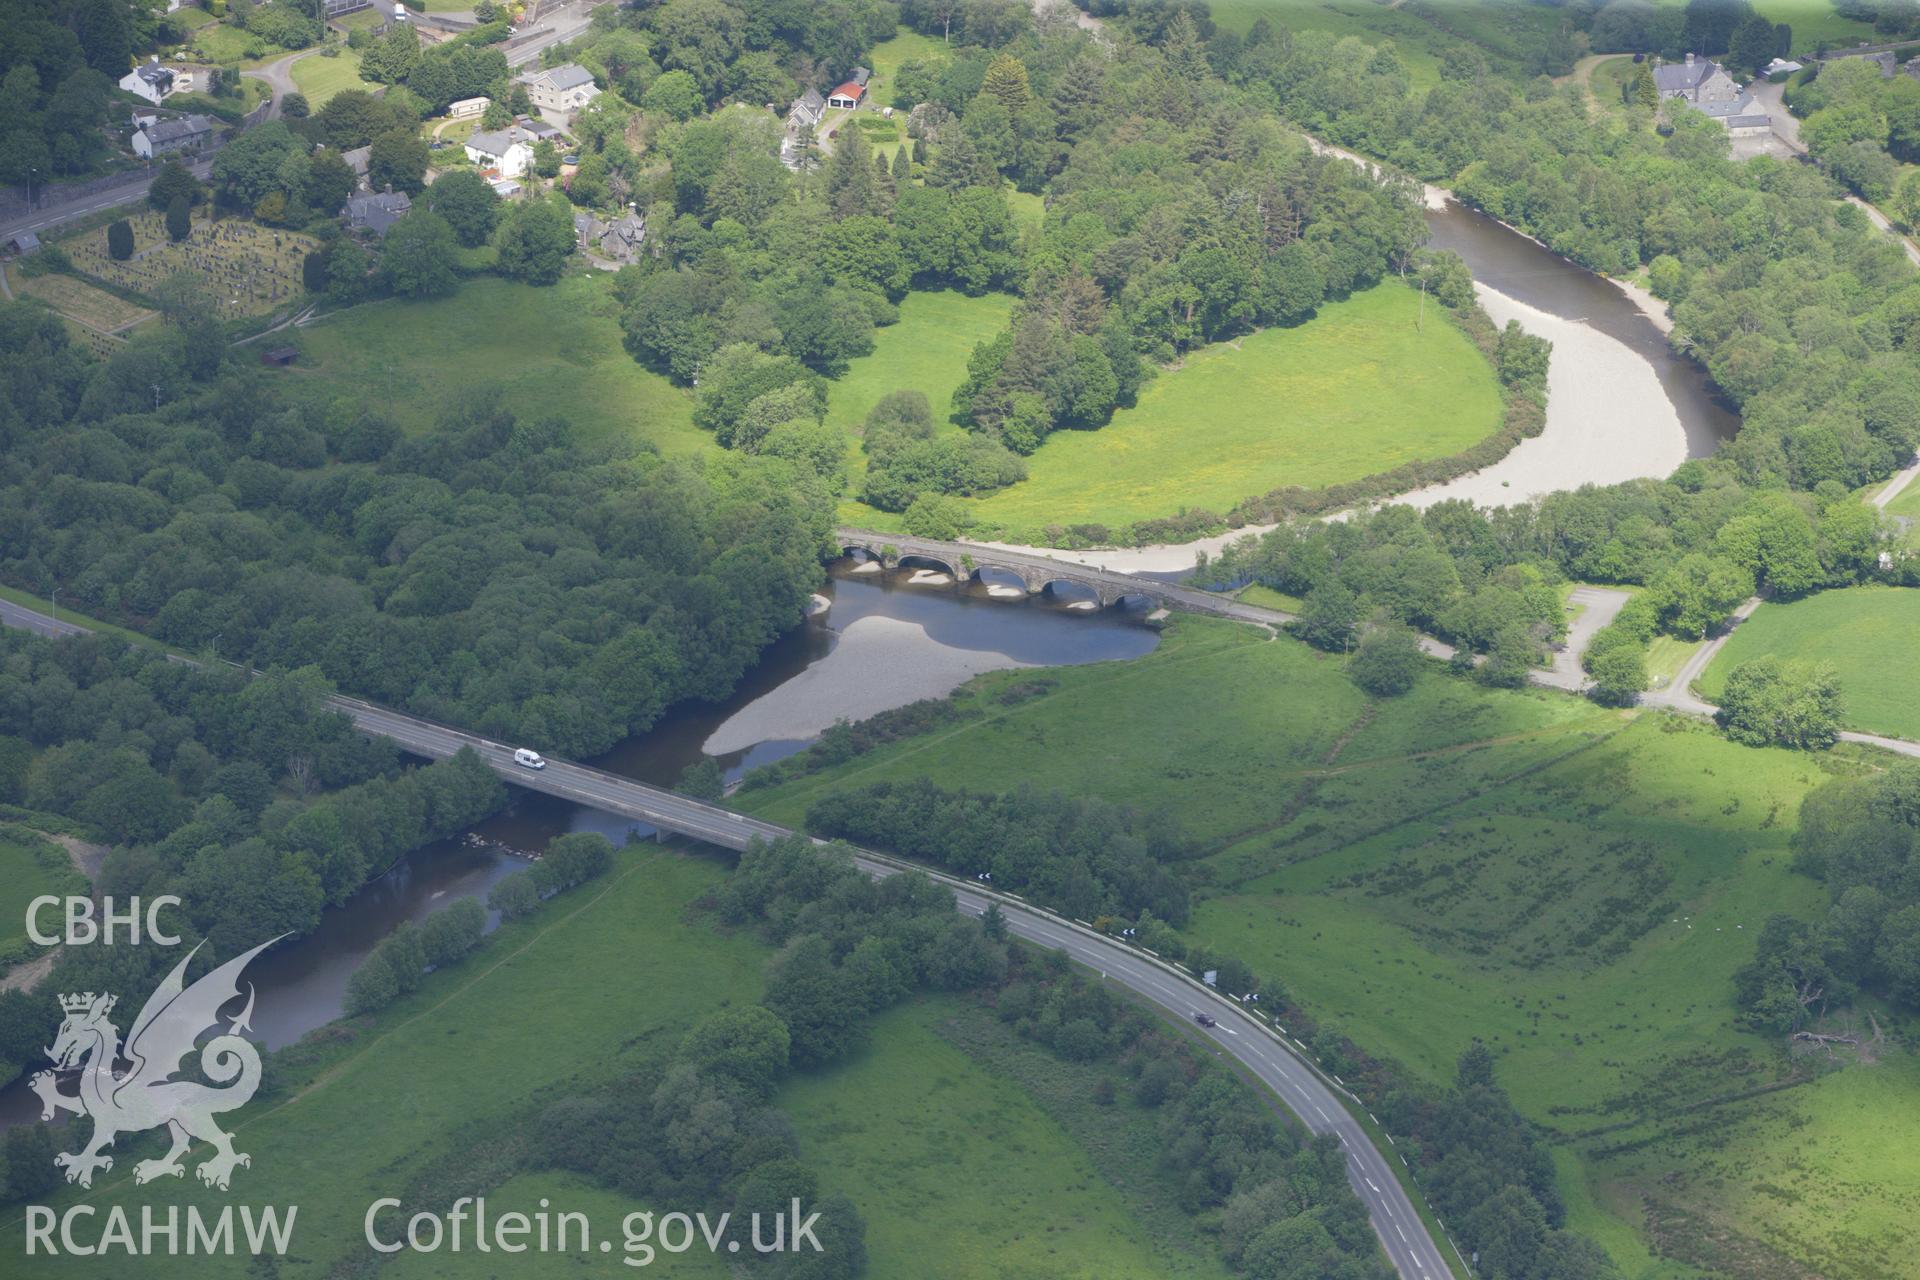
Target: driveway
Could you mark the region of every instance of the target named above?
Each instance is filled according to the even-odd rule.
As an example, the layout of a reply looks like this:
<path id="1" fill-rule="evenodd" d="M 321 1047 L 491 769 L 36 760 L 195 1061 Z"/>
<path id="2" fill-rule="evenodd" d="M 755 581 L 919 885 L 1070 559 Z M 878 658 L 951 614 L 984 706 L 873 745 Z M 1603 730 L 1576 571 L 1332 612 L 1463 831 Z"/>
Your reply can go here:
<path id="1" fill-rule="evenodd" d="M 243 71 L 243 76 L 265 82 L 269 88 L 271 96 L 271 105 L 266 119 L 280 119 L 282 100 L 286 95 L 299 92 L 291 74 L 292 65 L 301 59 L 321 52 L 318 46 L 287 55 L 256 69 Z"/>
<path id="2" fill-rule="evenodd" d="M 1582 585 L 1571 592 L 1568 599 L 1568 608 L 1579 607 L 1580 611 L 1570 624 L 1565 645 L 1554 653 L 1550 669 L 1532 675 L 1535 683 L 1575 692 L 1583 690 L 1589 682 L 1581 661 L 1594 636 L 1611 622 L 1631 597 L 1627 591 Z"/>

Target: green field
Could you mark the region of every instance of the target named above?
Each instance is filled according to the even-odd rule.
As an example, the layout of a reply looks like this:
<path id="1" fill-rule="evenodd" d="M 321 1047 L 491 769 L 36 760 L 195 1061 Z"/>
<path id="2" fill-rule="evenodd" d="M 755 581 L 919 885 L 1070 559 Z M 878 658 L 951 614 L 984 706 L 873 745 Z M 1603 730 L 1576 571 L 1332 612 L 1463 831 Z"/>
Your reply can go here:
<path id="1" fill-rule="evenodd" d="M 229 64 L 280 56 L 287 51 L 280 46 L 223 22 L 199 26 L 186 43 L 186 55 L 195 61 L 217 64 Z"/>
<path id="2" fill-rule="evenodd" d="M 852 477 L 849 492 L 857 498 L 866 461 L 856 442 L 866 415 L 882 397 L 899 389 L 919 390 L 926 394 L 939 428 L 956 433 L 961 429 L 948 423 L 952 395 L 966 377 L 968 360 L 976 344 L 989 340 L 1005 328 L 1014 299 L 1001 293 L 975 297 L 952 291 L 909 293 L 900 305 L 898 323 L 875 331 L 875 352 L 852 361 L 847 374 L 829 385 L 828 422 L 848 432 Z M 898 519 L 852 500 L 844 504 L 843 517 L 852 523 L 869 525 Z"/>
<path id="3" fill-rule="evenodd" d="M 938 1033 L 939 1024 L 954 1014 L 959 1000 L 944 997 L 897 1008 L 877 1019 L 869 1047 L 846 1066 L 790 1084 L 775 1100 L 795 1121 L 806 1157 L 823 1172 L 822 1187 L 848 1193 L 868 1221 L 869 1276 L 961 1280 L 1103 1280 L 1107 1277 L 1228 1277 L 1213 1250 L 1184 1256 L 1157 1246 L 1119 1191 L 1083 1148 L 1029 1093 L 976 1063 Z"/>
<path id="4" fill-rule="evenodd" d="M 368 88 L 358 73 L 360 56 L 358 52 L 341 48 L 337 56 L 331 57 L 316 53 L 296 61 L 291 68 L 291 76 L 299 90 L 308 100 L 311 108 L 316 110 L 337 93 L 345 90 Z"/>
<path id="5" fill-rule="evenodd" d="M 86 878 L 74 869 L 65 850 L 36 831 L 12 825 L 0 825 L 0 972 L 38 947 L 31 943 L 26 933 L 26 913 L 31 900 L 42 895 L 62 895 L 87 892 Z M 54 913 L 45 917 L 42 928 L 55 928 Z"/>
<path id="6" fill-rule="evenodd" d="M 890 93 L 885 92 L 904 63 L 916 60 L 936 60 L 951 56 L 951 48 L 936 36 L 927 36 L 902 26 L 894 37 L 874 45 L 870 55 L 870 63 L 874 76 L 873 93 L 881 105 L 891 105 Z"/>
<path id="7" fill-rule="evenodd" d="M 670 1045 L 704 1012 L 758 997 L 767 950 L 750 931 L 720 932 L 695 905 L 724 875 L 721 861 L 635 844 L 620 853 L 610 876 L 561 897 L 527 920 L 502 927 L 479 952 L 372 1019 L 334 1025 L 268 1065 L 268 1086 L 234 1127 L 237 1147 L 253 1157 L 233 1185 L 246 1204 L 299 1205 L 296 1245 L 274 1273 L 288 1279 L 352 1273 L 367 1207 L 384 1196 L 406 1196 L 438 1165 L 493 1157 L 487 1139 L 542 1100 L 599 1087 Z M 1157 1117 L 1121 1104 L 1104 1130 L 1064 1126 L 1020 1081 L 943 1038 L 964 997 L 941 997 L 890 1011 L 873 1029 L 870 1047 L 836 1070 L 793 1078 L 774 1102 L 794 1119 L 803 1157 L 828 1190 L 850 1193 L 867 1223 L 872 1277 L 1181 1277 L 1227 1280 L 1210 1241 L 1157 1177 L 1110 1164 L 1114 1149 L 1132 1156 L 1155 1141 Z M 633 1211 L 717 1210 L 717 1205 L 644 1205 L 570 1174 L 520 1171 L 495 1184 L 483 1167 L 468 1191 L 486 1195 L 490 1219 L 509 1211 L 582 1211 L 613 1248 L 501 1259 L 476 1252 L 397 1255 L 389 1265 L 400 1280 L 609 1275 L 623 1253 L 622 1221 Z M 171 1178 L 135 1190 L 129 1172 L 145 1150 L 123 1140 L 116 1165 L 88 1194 L 66 1189 L 52 1198 L 57 1210 L 75 1199 L 215 1208 L 229 1197 Z M 143 1259 L 142 1278 L 253 1276 L 246 1259 Z M 656 1257 L 646 1273 L 699 1278 L 734 1275 L 726 1263 L 699 1252 Z M 8 1276 L 115 1278 L 126 1270 L 67 1259 L 28 1262 Z M 0 1248 L 21 1250 L 17 1219 L 0 1223 Z M 974 1020 L 1009 1041 L 996 1019 L 974 1010 Z M 1117 1073 L 1109 1064 L 1062 1070 Z M 1025 1056 L 1053 1059 L 1020 1042 Z"/>
<path id="8" fill-rule="evenodd" d="M 1392 469 L 1405 462 L 1454 454 L 1489 436 L 1499 426 L 1501 402 L 1494 374 L 1471 341 L 1436 312 L 1417 330 L 1418 294 L 1388 283 L 1323 308 L 1316 318 L 1297 328 L 1272 328 L 1188 354 L 1183 366 L 1149 382 L 1134 408 L 1122 410 L 1101 430 L 1055 432 L 1029 460 L 1030 479 L 968 504 L 981 525 L 1025 536 L 1052 524 L 1100 523 L 1114 528 L 1196 507 L 1224 514 L 1241 501 L 1282 486 L 1321 487 Z"/>
<path id="9" fill-rule="evenodd" d="M 989 340 L 1005 327 L 1014 299 L 1001 293 L 975 297 L 952 291 L 909 293 L 899 306 L 899 323 L 875 331 L 875 352 L 852 361 L 846 375 L 830 384 L 828 421 L 856 437 L 868 412 L 885 395 L 904 388 L 926 393 L 937 423 L 945 423 L 952 410 L 952 394 L 965 379 L 968 360 L 976 344 Z"/>
<path id="10" fill-rule="evenodd" d="M 1823 592 L 1791 603 L 1763 605 L 1735 630 L 1699 680 L 1703 696 L 1716 702 L 1733 667 L 1762 655 L 1831 663 L 1838 676 L 1848 728 L 1920 740 L 1920 687 L 1914 680 L 1913 656 L 1920 651 L 1920 591 L 1899 588 L 1861 587 Z"/>
<path id="11" fill-rule="evenodd" d="M 1920 1219 L 1905 1211 L 1920 1175 L 1920 1092 L 1886 1086 L 1917 1071 L 1905 1048 L 1783 1093 L 1701 1109 L 1706 1100 L 1783 1079 L 1791 1070 L 1774 1043 L 1735 1028 L 1729 982 L 1768 913 L 1821 911 L 1825 891 L 1787 868 L 1798 799 L 1852 757 L 1740 748 L 1705 726 L 1662 715 L 1619 713 L 1549 692 L 1493 693 L 1433 672 L 1402 700 L 1373 702 L 1346 680 L 1337 659 L 1247 629 L 1182 616 L 1153 654 L 1133 662 L 1050 671 L 1052 689 L 1008 707 L 992 696 L 1013 674 L 985 676 L 961 696 L 979 716 L 741 800 L 788 822 L 827 789 L 919 775 L 978 791 L 1037 785 L 1178 814 L 1197 845 L 1197 904 L 1190 932 L 1283 981 L 1313 1017 L 1436 1084 L 1450 1078 L 1455 1058 L 1475 1035 L 1491 1044 L 1515 1103 L 1551 1135 L 1576 1225 L 1608 1246 L 1631 1278 L 1711 1274 L 1879 1276 L 1875 1258 L 1915 1256 Z M 1795 1160 L 1788 1114 L 1819 1127 L 1819 1159 Z"/>
<path id="12" fill-rule="evenodd" d="M 1757 0 L 1754 9 L 1771 22 L 1789 24 L 1792 31 L 1792 49 L 1796 55 L 1811 54 L 1824 42 L 1830 46 L 1849 46 L 1862 42 L 1877 43 L 1883 40 L 1875 31 L 1872 23 L 1845 18 L 1836 12 L 1830 0 Z"/>
<path id="13" fill-rule="evenodd" d="M 630 1268 L 607 1260 L 626 1258 L 624 1223 L 629 1215 L 649 1208 L 578 1176 L 561 1172 L 521 1173 L 485 1195 L 489 1219 L 516 1210 L 531 1217 L 540 1212 L 543 1199 L 548 1213 L 573 1212 L 586 1214 L 596 1238 L 604 1235 L 613 1241 L 610 1255 L 595 1248 L 516 1254 L 506 1270 L 497 1256 L 470 1249 L 461 1253 L 402 1251 L 379 1273 L 383 1280 L 578 1280 L 581 1276 L 626 1273 Z M 650 1277 L 664 1276 L 679 1280 L 728 1280 L 734 1273 L 727 1263 L 699 1245 L 676 1255 L 655 1249 L 650 1261 L 636 1247 L 634 1273 Z M 673 1210 L 659 1207 L 656 1216 Z M 381 1218 L 384 1229 L 393 1219 Z"/>
<path id="14" fill-rule="evenodd" d="M 1440 82 L 1440 60 L 1432 48 L 1440 33 L 1415 15 L 1368 0 L 1214 0 L 1211 6 L 1212 18 L 1219 27 L 1242 34 L 1263 16 L 1270 25 L 1297 33 L 1324 32 L 1340 37 L 1356 37 L 1374 46 L 1390 40 L 1397 58 L 1408 71 L 1409 81 L 1416 88 L 1431 88 Z"/>
<path id="15" fill-rule="evenodd" d="M 236 1146 L 254 1159 L 235 1176 L 234 1192 L 250 1204 L 299 1205 L 298 1246 L 281 1264 L 280 1276 L 323 1276 L 343 1256 L 361 1252 L 361 1218 L 374 1199 L 401 1194 L 422 1169 L 479 1136 L 455 1132 L 488 1116 L 518 1113 L 542 1090 L 572 1082 L 587 1085 L 612 1079 L 629 1053 L 667 1043 L 700 1014 L 726 1002 L 757 999 L 766 949 L 746 935 L 727 936 L 682 921 L 690 903 L 719 881 L 719 864 L 637 845 L 620 854 L 609 877 L 575 891 L 524 922 L 507 925 L 463 965 L 430 976 L 420 990 L 382 1013 L 371 1028 L 343 1027 L 315 1035 L 310 1066 L 270 1064 L 269 1088 L 235 1124 Z M 248 1275 L 247 1259 L 184 1257 L 143 1259 L 142 1277 Z M 138 1191 L 143 1203 L 219 1205 L 229 1198 L 189 1179 L 164 1179 Z M 65 1259 L 21 1263 L 9 1275 L 125 1275 L 109 1263 L 96 1270 Z M 129 1198 L 133 1160 L 123 1158 L 93 1189 L 96 1200 Z M 22 1257 L 16 1220 L 5 1223 L 0 1248 Z M 69 1189 L 53 1200 L 59 1206 L 78 1196 Z"/>
<path id="16" fill-rule="evenodd" d="M 648 441 L 667 454 L 689 454 L 711 447 L 711 437 L 691 425 L 691 396 L 636 363 L 622 347 L 616 307 L 603 276 L 576 275 L 545 289 L 488 277 L 468 280 L 454 298 L 429 302 L 388 300 L 352 308 L 299 331 L 296 340 L 312 369 L 299 369 L 317 396 L 343 394 L 376 407 L 410 431 L 431 427 L 454 392 L 472 386 L 498 386 L 503 404 L 523 417 L 562 413 L 584 441 Z"/>
<path id="17" fill-rule="evenodd" d="M 1910 482 L 1888 505 L 1885 509 L 1889 515 L 1920 521 L 1920 478 Z"/>

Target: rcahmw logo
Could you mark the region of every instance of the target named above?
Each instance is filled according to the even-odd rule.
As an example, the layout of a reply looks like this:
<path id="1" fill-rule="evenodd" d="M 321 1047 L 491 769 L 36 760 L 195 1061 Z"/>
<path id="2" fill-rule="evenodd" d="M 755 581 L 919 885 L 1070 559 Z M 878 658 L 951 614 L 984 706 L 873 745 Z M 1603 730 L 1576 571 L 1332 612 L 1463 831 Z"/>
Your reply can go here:
<path id="1" fill-rule="evenodd" d="M 164 1155 L 134 1164 L 134 1183 L 185 1175 L 182 1159 L 197 1140 L 213 1152 L 193 1169 L 207 1187 L 227 1190 L 237 1168 L 252 1165 L 215 1118 L 245 1105 L 257 1091 L 262 1073 L 258 1050 L 239 1033 L 249 1029 L 255 994 L 249 982 L 244 1009 L 203 1046 L 195 1045 L 203 1031 L 219 1025 L 221 1008 L 241 995 L 240 976 L 246 965 L 278 937 L 230 960 L 189 986 L 183 979 L 198 946 L 177 964 L 144 1004 L 123 1045 L 111 1016 L 117 997 L 89 992 L 60 996 L 64 1018 L 49 1054 L 56 1070 L 38 1072 L 29 1083 L 43 1102 L 43 1121 L 64 1110 L 92 1120 L 92 1133 L 81 1149 L 53 1157 L 68 1181 L 89 1188 L 96 1172 L 111 1170 L 114 1159 L 103 1152 L 121 1135 L 165 1127 L 172 1144 Z M 234 1206 L 209 1217 L 192 1205 L 183 1213 L 141 1208 L 138 1231 L 124 1209 L 79 1204 L 57 1215 L 49 1206 L 28 1206 L 26 1252 L 90 1254 L 112 1252 L 234 1252 Z M 252 1252 L 285 1252 L 298 1210 L 240 1208 L 241 1235 Z M 197 1050 L 199 1071 L 210 1083 L 173 1079 Z M 57 1072 L 79 1071 L 77 1093 L 61 1092 Z"/>

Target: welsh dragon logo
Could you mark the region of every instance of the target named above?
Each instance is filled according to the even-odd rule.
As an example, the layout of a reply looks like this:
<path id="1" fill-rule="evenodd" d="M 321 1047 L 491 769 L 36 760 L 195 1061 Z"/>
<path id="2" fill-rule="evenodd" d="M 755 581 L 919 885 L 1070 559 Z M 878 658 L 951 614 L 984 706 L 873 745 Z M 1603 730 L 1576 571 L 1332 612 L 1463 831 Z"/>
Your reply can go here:
<path id="1" fill-rule="evenodd" d="M 215 1153 L 194 1170 L 203 1183 L 226 1191 L 235 1167 L 251 1164 L 249 1155 L 234 1150 L 232 1136 L 216 1125 L 214 1117 L 247 1104 L 260 1084 L 261 1064 L 257 1048 L 237 1033 L 249 1029 L 254 989 L 247 983 L 247 1004 L 223 1032 L 199 1048 L 200 1071 L 215 1084 L 173 1080 L 204 1031 L 218 1025 L 220 1008 L 239 995 L 239 978 L 246 965 L 277 937 L 223 964 L 188 987 L 183 977 L 197 947 L 184 957 L 147 1000 L 134 1023 L 123 1050 L 118 1030 L 108 1018 L 118 998 L 89 992 L 60 996 L 65 1016 L 53 1046 L 46 1051 L 60 1072 L 81 1069 L 77 1095 L 59 1092 L 55 1071 L 41 1070 L 29 1082 L 43 1102 L 43 1121 L 64 1110 L 92 1118 L 93 1132 L 83 1150 L 55 1155 L 68 1181 L 89 1188 L 95 1171 L 112 1169 L 112 1157 L 101 1153 L 120 1135 L 166 1126 L 173 1146 L 163 1157 L 139 1161 L 134 1170 L 136 1184 L 185 1173 L 181 1159 L 195 1139 L 211 1145 Z M 123 1057 L 132 1067 L 117 1074 L 116 1065 Z"/>

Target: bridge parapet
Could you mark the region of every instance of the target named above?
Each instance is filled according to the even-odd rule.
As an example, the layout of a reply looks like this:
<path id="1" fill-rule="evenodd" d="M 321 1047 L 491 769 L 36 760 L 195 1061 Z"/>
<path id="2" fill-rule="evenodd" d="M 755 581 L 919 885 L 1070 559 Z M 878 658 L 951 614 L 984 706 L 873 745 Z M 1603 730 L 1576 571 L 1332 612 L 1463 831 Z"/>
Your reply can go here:
<path id="1" fill-rule="evenodd" d="M 874 531 L 842 528 L 836 534 L 844 551 L 863 551 L 891 569 L 907 557 L 943 564 L 959 580 L 966 580 L 985 568 L 1017 577 L 1029 594 L 1038 594 L 1054 583 L 1069 583 L 1093 591 L 1103 609 L 1132 594 L 1167 604 L 1170 598 L 1164 584 L 1071 561 L 972 544 L 962 544 Z"/>

